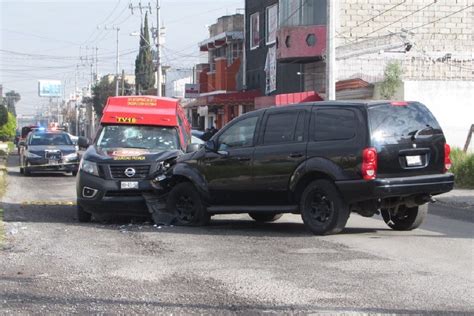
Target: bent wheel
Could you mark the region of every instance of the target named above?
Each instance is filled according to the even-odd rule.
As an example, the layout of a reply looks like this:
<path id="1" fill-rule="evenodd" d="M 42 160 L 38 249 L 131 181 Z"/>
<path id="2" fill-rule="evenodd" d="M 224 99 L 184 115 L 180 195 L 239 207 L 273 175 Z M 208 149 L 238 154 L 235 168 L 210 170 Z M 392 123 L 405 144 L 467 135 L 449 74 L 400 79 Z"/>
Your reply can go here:
<path id="1" fill-rule="evenodd" d="M 350 211 L 348 206 L 343 200 L 334 184 L 328 180 L 315 180 L 309 184 L 303 192 L 300 202 L 300 210 L 303 221 L 308 228 L 316 235 L 322 235 L 335 234 L 341 232 L 344 228 L 349 217 Z"/>
<path id="2" fill-rule="evenodd" d="M 273 222 L 279 219 L 284 215 L 280 213 L 249 213 L 249 216 L 253 219 L 258 222 Z"/>
<path id="3" fill-rule="evenodd" d="M 388 226 L 394 230 L 405 231 L 412 230 L 417 228 L 421 225 L 425 218 L 428 212 L 428 205 L 424 204 L 416 207 L 409 208 L 403 205 L 399 206 L 397 210 L 393 209 L 382 209 L 381 212 L 384 221 Z"/>
<path id="4" fill-rule="evenodd" d="M 188 182 L 184 182 L 176 185 L 170 192 L 166 202 L 168 211 L 169 211 L 176 216 L 176 224 L 183 226 L 200 226 L 208 224 L 210 216 L 205 209 L 200 196 L 193 184 Z"/>

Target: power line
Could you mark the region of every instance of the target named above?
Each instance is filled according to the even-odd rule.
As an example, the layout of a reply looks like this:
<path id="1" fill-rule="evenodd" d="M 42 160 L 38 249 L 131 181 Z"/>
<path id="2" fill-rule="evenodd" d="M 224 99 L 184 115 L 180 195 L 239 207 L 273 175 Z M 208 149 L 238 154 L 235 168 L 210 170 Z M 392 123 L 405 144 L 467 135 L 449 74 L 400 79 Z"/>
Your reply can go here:
<path id="1" fill-rule="evenodd" d="M 402 2 L 395 5 L 368 19 L 357 24 L 353 27 L 351 28 L 347 31 L 340 33 L 337 34 L 340 35 L 352 32 L 352 30 L 353 30 L 369 22 L 374 20 L 374 19 L 383 15 L 393 10 L 407 1 L 405 0 L 402 1 Z"/>
<path id="2" fill-rule="evenodd" d="M 474 6 L 474 5 L 469 5 L 459 10 L 442 17 L 439 18 L 424 24 L 408 29 L 408 31 L 410 31 L 424 27 L 428 25 L 436 23 L 441 20 L 445 19 L 451 16 L 466 10 Z"/>
<path id="3" fill-rule="evenodd" d="M 403 16 L 400 18 L 384 26 L 366 34 L 362 37 L 367 37 L 372 34 L 377 33 L 377 32 L 386 28 L 409 17 L 414 15 L 415 14 L 424 10 L 433 5 L 437 3 L 437 0 L 433 0 L 433 2 L 429 4 L 428 4 L 421 8 L 410 13 L 410 14 Z"/>

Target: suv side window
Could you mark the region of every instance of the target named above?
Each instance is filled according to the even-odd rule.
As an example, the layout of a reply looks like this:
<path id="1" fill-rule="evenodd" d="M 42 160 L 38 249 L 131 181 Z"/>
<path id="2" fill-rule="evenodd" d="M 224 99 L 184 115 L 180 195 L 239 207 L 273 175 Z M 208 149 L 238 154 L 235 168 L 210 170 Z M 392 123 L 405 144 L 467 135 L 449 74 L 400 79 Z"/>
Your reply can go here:
<path id="1" fill-rule="evenodd" d="M 226 150 L 232 148 L 244 147 L 248 147 L 253 146 L 253 141 L 258 120 L 259 116 L 254 116 L 252 117 L 246 118 L 232 125 L 219 136 L 218 145 L 219 143 L 219 150 Z"/>
<path id="2" fill-rule="evenodd" d="M 299 125 L 297 123 L 302 121 L 298 119 L 300 111 L 286 111 L 282 112 L 273 113 L 269 114 L 266 123 L 263 139 L 263 144 L 266 145 L 272 144 L 285 143 L 297 141 L 303 141 L 301 131 L 298 131 L 298 138 L 295 137 L 295 131 Z M 302 117 L 304 113 L 302 111 L 301 115 Z M 302 124 L 304 127 L 304 119 Z"/>
<path id="3" fill-rule="evenodd" d="M 312 121 L 313 129 L 312 141 L 348 140 L 354 138 L 356 134 L 357 124 L 357 120 L 355 112 L 350 109 L 319 109 L 313 113 Z"/>

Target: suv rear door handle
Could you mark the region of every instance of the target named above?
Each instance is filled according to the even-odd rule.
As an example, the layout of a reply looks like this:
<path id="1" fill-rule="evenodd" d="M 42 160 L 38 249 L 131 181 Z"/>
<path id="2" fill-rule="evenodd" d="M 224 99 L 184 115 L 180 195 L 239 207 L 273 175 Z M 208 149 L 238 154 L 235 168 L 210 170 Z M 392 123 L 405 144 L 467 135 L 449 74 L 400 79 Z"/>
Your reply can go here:
<path id="1" fill-rule="evenodd" d="M 252 159 L 249 157 L 237 157 L 237 160 L 240 161 L 249 161 Z"/>
<path id="2" fill-rule="evenodd" d="M 289 156 L 289 158 L 299 158 L 303 157 L 303 154 L 301 153 L 294 152 L 296 153 L 291 153 Z"/>

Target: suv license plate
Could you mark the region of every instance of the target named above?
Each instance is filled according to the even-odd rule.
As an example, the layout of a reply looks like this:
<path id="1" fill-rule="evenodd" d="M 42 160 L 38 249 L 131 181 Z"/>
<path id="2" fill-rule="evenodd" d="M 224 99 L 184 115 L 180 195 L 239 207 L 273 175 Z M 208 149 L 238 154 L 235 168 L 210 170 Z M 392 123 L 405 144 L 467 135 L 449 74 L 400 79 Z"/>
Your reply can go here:
<path id="1" fill-rule="evenodd" d="M 122 182 L 121 183 L 121 188 L 122 190 L 133 189 L 138 189 L 139 187 L 139 183 L 136 181 L 124 181 Z"/>
<path id="2" fill-rule="evenodd" d="M 49 162 L 49 165 L 58 165 L 59 164 L 58 160 L 51 159 L 47 162 Z"/>
<path id="3" fill-rule="evenodd" d="M 408 166 L 421 166 L 422 164 L 421 156 L 417 155 L 418 156 L 406 156 L 407 167 Z"/>

